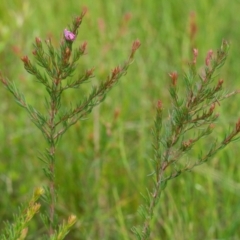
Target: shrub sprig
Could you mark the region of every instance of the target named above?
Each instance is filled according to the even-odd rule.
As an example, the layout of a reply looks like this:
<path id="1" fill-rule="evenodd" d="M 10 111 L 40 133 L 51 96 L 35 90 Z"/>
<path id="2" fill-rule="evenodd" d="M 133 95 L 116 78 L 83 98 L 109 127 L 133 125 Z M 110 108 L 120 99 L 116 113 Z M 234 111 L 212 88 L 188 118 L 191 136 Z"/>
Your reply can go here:
<path id="1" fill-rule="evenodd" d="M 125 75 L 130 65 L 133 61 L 134 55 L 137 50 L 140 46 L 140 40 L 134 41 L 128 58 L 125 63 L 114 68 L 107 78 L 98 85 L 93 87 L 90 93 L 82 98 L 74 107 L 64 108 L 62 101 L 62 94 L 69 89 L 73 88 L 77 90 L 84 83 L 94 77 L 94 68 L 86 69 L 83 73 L 78 76 L 74 74 L 77 67 L 77 62 L 82 56 L 86 54 L 87 42 L 83 42 L 77 49 L 72 50 L 73 44 L 78 34 L 78 30 L 86 13 L 85 8 L 80 15 L 73 20 L 72 24 L 69 28 L 64 30 L 59 47 L 54 47 L 50 38 L 45 41 L 45 46 L 40 38 L 36 37 L 32 53 L 35 61 L 31 61 L 28 56 L 23 56 L 21 59 L 27 72 L 35 77 L 37 82 L 45 86 L 47 94 L 45 105 L 46 109 L 45 113 L 41 112 L 27 102 L 23 94 L 18 89 L 14 82 L 9 81 L 1 75 L 0 79 L 15 99 L 20 106 L 27 110 L 32 121 L 41 131 L 49 147 L 38 157 L 44 164 L 44 171 L 45 175 L 48 180 L 48 186 L 45 187 L 45 193 L 42 198 L 49 208 L 42 216 L 43 221 L 48 229 L 48 235 L 53 239 L 63 239 L 72 225 L 76 222 L 76 218 L 72 216 L 69 220 L 61 225 L 58 224 L 58 218 L 55 210 L 57 201 L 57 189 L 55 185 L 55 177 L 56 147 L 57 143 L 70 126 L 74 125 L 79 119 L 85 119 L 92 109 L 103 101 L 108 93 L 118 82 L 121 77 Z"/>
<path id="2" fill-rule="evenodd" d="M 139 213 L 143 216 L 144 220 L 142 227 L 132 228 L 138 239 L 149 239 L 151 232 L 150 225 L 154 212 L 156 206 L 162 193 L 166 186 L 168 181 L 179 176 L 183 173 L 191 170 L 195 167 L 211 159 L 216 153 L 224 148 L 229 144 L 239 139 L 240 125 L 240 118 L 236 123 L 232 131 L 228 134 L 220 141 L 215 140 L 208 150 L 202 151 L 196 160 L 181 161 L 186 155 L 200 139 L 214 133 L 214 124 L 219 117 L 219 113 L 215 113 L 216 105 L 220 105 L 221 101 L 239 93 L 239 91 L 234 91 L 230 93 L 223 92 L 223 79 L 216 80 L 216 71 L 224 65 L 228 52 L 229 46 L 227 42 L 223 41 L 221 47 L 214 56 L 213 50 L 208 51 L 205 61 L 205 70 L 203 74 L 198 74 L 196 65 L 198 53 L 197 49 L 193 49 L 193 59 L 189 64 L 189 72 L 184 75 L 184 81 L 186 89 L 184 94 L 178 92 L 178 75 L 175 71 L 169 74 L 171 80 L 169 89 L 172 105 L 169 111 L 169 115 L 167 121 L 163 123 L 163 104 L 159 99 L 156 109 L 156 114 L 153 131 L 154 167 L 155 170 L 153 179 L 154 183 L 152 189 L 148 191 L 145 197 L 145 204 L 139 208 Z"/>

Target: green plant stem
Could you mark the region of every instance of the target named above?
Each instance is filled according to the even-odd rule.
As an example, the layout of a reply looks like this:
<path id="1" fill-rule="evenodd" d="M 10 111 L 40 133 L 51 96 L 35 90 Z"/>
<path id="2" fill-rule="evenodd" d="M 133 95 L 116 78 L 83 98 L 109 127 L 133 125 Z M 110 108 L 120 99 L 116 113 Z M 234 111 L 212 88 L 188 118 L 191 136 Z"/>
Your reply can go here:
<path id="1" fill-rule="evenodd" d="M 55 117 L 58 112 L 58 108 L 60 101 L 60 96 L 58 93 L 58 89 L 61 89 L 61 82 L 60 76 L 57 76 L 57 77 L 52 83 L 51 95 L 50 110 L 49 129 L 50 127 L 49 149 L 50 159 L 48 168 L 50 173 L 49 184 L 50 195 L 49 216 L 50 223 L 49 228 L 49 235 L 52 235 L 54 232 L 54 225 L 55 205 L 56 198 L 55 183 L 55 159 L 56 143 L 57 139 L 54 139 L 56 126 L 55 121 Z"/>
<path id="2" fill-rule="evenodd" d="M 163 182 L 164 184 L 163 176 L 164 170 L 162 169 L 159 174 L 158 180 L 159 179 L 155 185 L 154 190 L 152 194 L 152 196 L 148 210 L 148 215 L 144 222 L 142 232 L 142 240 L 145 240 L 149 238 L 148 234 L 146 233 L 149 231 L 150 227 L 150 223 L 153 213 L 153 211 L 157 203 L 161 193 L 161 187 Z"/>
<path id="3" fill-rule="evenodd" d="M 54 217 L 55 211 L 55 181 L 54 177 L 55 167 L 55 146 L 54 143 L 51 147 L 50 152 L 52 159 L 52 161 L 49 166 L 49 170 L 52 176 L 50 179 L 49 186 L 51 198 L 51 200 L 49 208 L 50 225 L 49 228 L 49 235 L 52 235 L 54 233 L 53 226 Z"/>

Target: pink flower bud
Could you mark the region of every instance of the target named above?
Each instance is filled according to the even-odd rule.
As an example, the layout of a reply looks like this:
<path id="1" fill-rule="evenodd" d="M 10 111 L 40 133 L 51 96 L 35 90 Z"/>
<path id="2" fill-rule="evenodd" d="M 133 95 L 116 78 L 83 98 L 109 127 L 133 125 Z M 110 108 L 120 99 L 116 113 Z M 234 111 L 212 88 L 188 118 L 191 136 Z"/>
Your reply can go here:
<path id="1" fill-rule="evenodd" d="M 169 75 L 172 80 L 172 85 L 175 86 L 176 86 L 177 82 L 178 76 L 177 72 L 173 72 L 169 74 Z"/>
<path id="2" fill-rule="evenodd" d="M 66 29 L 65 28 L 64 33 L 65 39 L 68 41 L 74 41 L 76 36 L 75 34 L 70 31 Z"/>
<path id="3" fill-rule="evenodd" d="M 29 56 L 24 56 L 20 59 L 23 61 L 24 65 L 28 66 L 30 62 L 30 61 L 28 57 Z"/>
<path id="4" fill-rule="evenodd" d="M 193 51 L 193 63 L 195 66 L 197 59 L 198 53 L 198 49 L 194 48 Z"/>
<path id="5" fill-rule="evenodd" d="M 37 46 L 40 47 L 42 46 L 41 39 L 37 37 L 36 36 L 35 41 Z"/>
<path id="6" fill-rule="evenodd" d="M 159 100 L 157 102 L 157 109 L 162 110 L 163 108 L 162 102 L 163 101 Z"/>
<path id="7" fill-rule="evenodd" d="M 121 68 L 119 66 L 115 67 L 112 71 L 112 79 L 116 77 L 121 71 Z"/>
<path id="8" fill-rule="evenodd" d="M 210 65 L 210 61 L 211 61 L 213 55 L 213 51 L 211 50 L 209 50 L 206 57 L 205 62 L 206 66 L 209 66 Z"/>
<path id="9" fill-rule="evenodd" d="M 133 58 L 136 51 L 141 45 L 140 39 L 139 41 L 138 39 L 134 41 L 132 45 L 132 51 L 131 49 L 130 59 L 132 59 Z"/>
<path id="10" fill-rule="evenodd" d="M 87 44 L 86 40 L 80 47 L 80 51 L 83 55 L 85 53 L 87 45 Z"/>

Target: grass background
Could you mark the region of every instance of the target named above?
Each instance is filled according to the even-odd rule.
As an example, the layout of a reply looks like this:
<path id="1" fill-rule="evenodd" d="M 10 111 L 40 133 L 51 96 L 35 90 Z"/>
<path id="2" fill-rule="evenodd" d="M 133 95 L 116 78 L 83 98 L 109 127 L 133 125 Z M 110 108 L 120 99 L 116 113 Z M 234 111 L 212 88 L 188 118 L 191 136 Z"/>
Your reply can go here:
<path id="1" fill-rule="evenodd" d="M 192 1 L 188 0 L 170 0 L 148 1 L 139 0 L 91 1 L 78 1 L 74 0 L 62 1 L 33 1 L 1 0 L 0 5 L 0 69 L 9 79 L 14 81 L 32 105 L 40 109 L 44 107 L 45 90 L 24 71 L 20 57 L 31 53 L 35 37 L 45 38 L 50 37 L 57 46 L 63 30 L 75 15 L 79 14 L 83 6 L 87 6 L 89 10 L 83 22 L 75 46 L 86 40 L 88 41 L 88 55 L 79 61 L 79 70 L 92 67 L 96 67 L 94 84 L 105 78 L 113 67 L 124 61 L 127 57 L 133 40 L 140 39 L 142 46 L 136 55 L 136 59 L 129 69 L 128 73 L 110 93 L 104 103 L 99 107 L 84 121 L 79 122 L 68 131 L 58 145 L 56 169 L 56 180 L 59 187 L 59 203 L 56 209 L 63 219 L 73 212 L 80 219 L 66 239 L 135 239 L 130 230 L 132 226 L 141 224 L 141 220 L 136 211 L 143 201 L 140 193 L 145 193 L 147 186 L 151 186 L 151 178 L 147 175 L 152 172 L 151 161 L 152 154 L 151 143 L 151 130 L 155 114 L 154 107 L 158 98 L 163 102 L 167 119 L 167 109 L 171 106 L 168 90 L 169 79 L 168 73 L 174 70 L 179 71 L 180 78 L 186 70 L 193 46 L 199 49 L 198 68 L 203 68 L 205 55 L 209 49 L 218 49 L 223 38 L 231 43 L 230 53 L 226 64 L 220 72 L 227 90 L 239 88 L 240 62 L 239 34 L 240 15 L 237 10 L 240 6 L 239 1 L 215 0 Z M 210 162 L 170 182 L 161 198 L 154 217 L 152 239 L 240 239 L 240 198 L 239 143 L 234 143 Z M 14 101 L 12 97 L 2 86 L 0 90 L 1 101 L 0 108 L 0 229 L 4 220 L 11 220 L 19 205 L 28 200 L 35 186 L 42 186 L 45 182 L 41 162 L 37 159 L 38 151 L 42 151 L 46 146 L 39 130 L 32 124 L 27 115 Z M 222 104 L 220 112 L 221 116 L 216 126 L 216 136 L 219 140 L 239 118 L 239 96 Z M 38 215 L 31 224 L 28 239 L 40 239 L 45 230 Z M 81 90 L 72 92 L 65 96 L 66 104 L 77 102 L 92 84 L 90 83 Z M 201 151 L 215 139 L 210 138 L 197 145 L 188 157 L 193 161 Z M 197 30 L 195 39 L 191 39 L 189 32 L 191 18 L 194 14 Z"/>

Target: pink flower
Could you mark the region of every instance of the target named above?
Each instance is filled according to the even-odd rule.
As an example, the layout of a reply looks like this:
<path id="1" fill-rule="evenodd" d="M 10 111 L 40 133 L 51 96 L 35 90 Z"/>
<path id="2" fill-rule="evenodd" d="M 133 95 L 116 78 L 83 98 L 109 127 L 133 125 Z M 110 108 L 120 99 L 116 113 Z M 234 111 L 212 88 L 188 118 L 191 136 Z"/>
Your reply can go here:
<path id="1" fill-rule="evenodd" d="M 68 41 L 74 41 L 76 36 L 75 34 L 70 31 L 66 29 L 65 28 L 64 33 L 65 39 Z"/>

